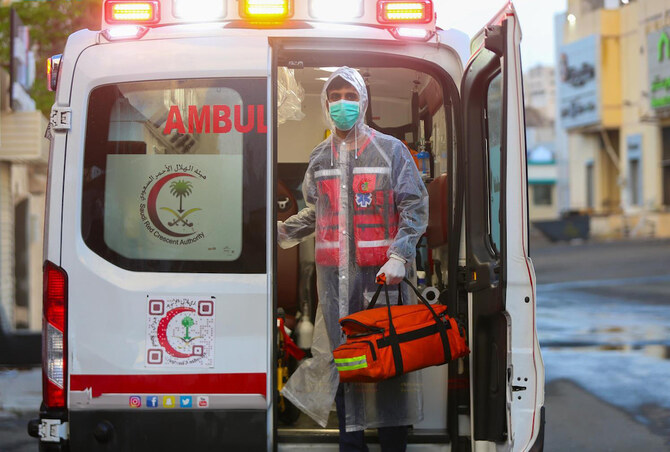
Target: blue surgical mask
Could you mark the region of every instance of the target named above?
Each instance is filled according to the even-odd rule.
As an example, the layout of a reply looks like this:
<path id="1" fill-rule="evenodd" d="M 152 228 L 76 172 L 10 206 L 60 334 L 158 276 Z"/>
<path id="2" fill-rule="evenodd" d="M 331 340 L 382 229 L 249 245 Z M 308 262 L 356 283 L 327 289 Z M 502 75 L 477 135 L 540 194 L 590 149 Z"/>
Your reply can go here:
<path id="1" fill-rule="evenodd" d="M 359 116 L 359 102 L 357 101 L 340 100 L 340 101 L 329 103 L 329 109 L 330 115 L 337 129 L 345 131 L 350 130 L 356 122 Z"/>

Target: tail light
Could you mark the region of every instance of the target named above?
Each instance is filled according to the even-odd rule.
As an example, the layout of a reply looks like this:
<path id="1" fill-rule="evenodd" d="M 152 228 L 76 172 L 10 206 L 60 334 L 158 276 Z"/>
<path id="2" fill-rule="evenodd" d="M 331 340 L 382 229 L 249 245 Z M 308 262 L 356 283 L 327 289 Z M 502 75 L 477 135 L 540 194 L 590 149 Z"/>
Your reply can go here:
<path id="1" fill-rule="evenodd" d="M 44 264 L 43 309 L 43 391 L 44 403 L 50 408 L 62 408 L 66 407 L 67 381 L 67 275 L 63 269 L 48 261 Z"/>
<path id="2" fill-rule="evenodd" d="M 119 1 L 115 0 L 105 2 L 105 16 L 106 22 L 111 24 L 126 23 L 148 23 L 146 24 L 158 23 L 160 20 L 159 1 L 146 1 L 142 2 L 128 1 Z"/>
<path id="3" fill-rule="evenodd" d="M 390 0 L 380 0 L 377 5 L 377 16 L 379 22 L 383 24 L 415 24 L 430 23 L 433 18 L 433 5 L 432 0 L 404 1 Z"/>
<path id="4" fill-rule="evenodd" d="M 281 20 L 290 16 L 290 5 L 289 0 L 240 0 L 240 15 L 245 18 L 251 20 Z"/>

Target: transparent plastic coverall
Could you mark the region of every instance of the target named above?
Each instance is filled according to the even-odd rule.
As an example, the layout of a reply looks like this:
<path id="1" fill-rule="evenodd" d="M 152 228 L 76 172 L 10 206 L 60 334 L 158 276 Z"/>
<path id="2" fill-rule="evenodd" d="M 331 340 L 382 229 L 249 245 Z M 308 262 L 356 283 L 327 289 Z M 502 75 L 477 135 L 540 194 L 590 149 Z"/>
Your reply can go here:
<path id="1" fill-rule="evenodd" d="M 363 123 L 368 103 L 368 98 L 364 80 L 357 71 L 345 66 L 333 72 L 325 84 L 321 96 L 323 112 L 333 133 L 312 151 L 303 184 L 303 191 L 307 207 L 278 226 L 278 242 L 284 248 L 294 246 L 316 233 L 315 255 L 317 270 L 318 311 L 315 322 L 313 357 L 303 362 L 290 379 L 281 393 L 324 427 L 333 403 L 339 381 L 331 351 L 345 341 L 338 320 L 352 313 L 365 309 L 376 288 L 375 276 L 393 253 L 406 260 L 407 278 L 415 278 L 414 262 L 417 242 L 425 231 L 428 217 L 428 203 L 427 192 L 409 151 L 401 141 L 372 129 Z M 414 424 L 422 419 L 422 398 L 419 374 L 415 372 L 378 383 L 349 383 L 344 385 L 347 431 Z M 337 134 L 335 125 L 329 114 L 326 87 L 338 76 L 355 87 L 360 98 L 358 119 L 343 141 Z M 414 299 L 403 284 L 403 303 L 414 303 Z M 397 303 L 397 289 L 391 285 L 392 303 Z"/>

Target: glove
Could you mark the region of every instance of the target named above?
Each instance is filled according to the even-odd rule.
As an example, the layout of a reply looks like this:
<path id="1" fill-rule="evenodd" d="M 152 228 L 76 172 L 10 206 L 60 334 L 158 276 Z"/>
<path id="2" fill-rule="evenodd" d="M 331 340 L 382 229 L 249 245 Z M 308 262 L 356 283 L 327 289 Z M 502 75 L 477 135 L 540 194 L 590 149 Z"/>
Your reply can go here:
<path id="1" fill-rule="evenodd" d="M 404 259 L 394 256 L 396 255 L 392 255 L 389 259 L 381 268 L 377 275 L 378 279 L 381 275 L 385 275 L 386 284 L 391 285 L 398 284 L 402 281 L 406 274 L 405 263 Z"/>

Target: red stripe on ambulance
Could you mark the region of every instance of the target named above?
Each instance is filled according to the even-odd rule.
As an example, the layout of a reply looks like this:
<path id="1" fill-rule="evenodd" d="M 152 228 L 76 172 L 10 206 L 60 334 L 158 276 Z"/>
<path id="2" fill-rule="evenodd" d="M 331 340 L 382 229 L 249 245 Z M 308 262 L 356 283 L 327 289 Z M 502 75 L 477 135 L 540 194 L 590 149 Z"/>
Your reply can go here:
<path id="1" fill-rule="evenodd" d="M 266 373 L 233 373 L 229 374 L 175 374 L 113 375 L 70 375 L 70 391 L 82 391 L 91 388 L 93 398 L 104 394 L 157 393 L 188 394 L 258 394 L 266 397 Z"/>

